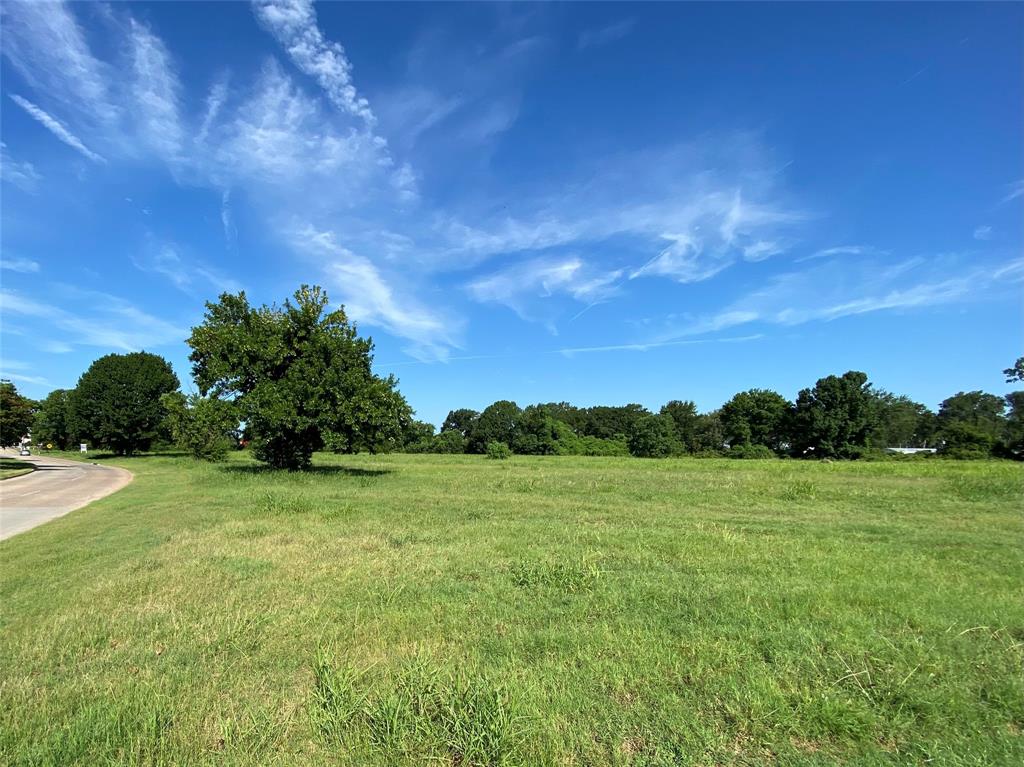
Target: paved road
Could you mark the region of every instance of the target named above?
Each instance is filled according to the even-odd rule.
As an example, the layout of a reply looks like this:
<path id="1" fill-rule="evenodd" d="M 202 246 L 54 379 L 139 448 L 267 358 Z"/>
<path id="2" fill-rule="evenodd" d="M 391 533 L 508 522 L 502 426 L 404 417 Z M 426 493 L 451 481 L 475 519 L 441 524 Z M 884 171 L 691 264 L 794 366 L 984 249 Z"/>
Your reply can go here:
<path id="1" fill-rule="evenodd" d="M 120 489 L 132 480 L 132 474 L 124 469 L 43 456 L 22 457 L 38 467 L 33 472 L 0 482 L 0 541 L 68 513 Z M 15 457 L 13 453 L 4 450 L 4 456 Z"/>

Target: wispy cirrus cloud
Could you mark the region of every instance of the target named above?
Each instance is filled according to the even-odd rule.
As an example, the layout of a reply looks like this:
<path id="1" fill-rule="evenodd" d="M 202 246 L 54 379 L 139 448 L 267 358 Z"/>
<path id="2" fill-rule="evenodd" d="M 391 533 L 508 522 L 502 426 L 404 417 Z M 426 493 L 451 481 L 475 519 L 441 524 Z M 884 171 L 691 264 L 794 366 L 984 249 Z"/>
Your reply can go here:
<path id="1" fill-rule="evenodd" d="M 887 255 L 888 253 L 872 246 L 866 245 L 841 245 L 818 250 L 808 255 L 802 257 L 795 260 L 796 263 L 812 260 L 845 256 L 870 256 Z"/>
<path id="2" fill-rule="evenodd" d="M 10 289 L 0 289 L 0 310 L 5 314 L 44 320 L 48 328 L 62 331 L 62 338 L 52 340 L 58 343 L 97 347 L 127 351 L 137 351 L 179 342 L 188 335 L 186 330 L 172 323 L 149 314 L 121 298 L 101 292 L 82 291 L 65 286 L 49 286 L 63 297 L 61 302 L 42 302 Z M 77 311 L 68 310 L 60 305 L 77 300 L 80 304 Z"/>
<path id="3" fill-rule="evenodd" d="M 981 241 L 987 241 L 992 239 L 993 235 L 993 227 L 986 225 L 983 225 L 976 227 L 973 233 L 973 239 Z"/>
<path id="4" fill-rule="evenodd" d="M 9 154 L 6 143 L 0 141 L 0 180 L 10 183 L 25 192 L 32 193 L 36 192 L 42 177 L 36 170 L 32 163 L 15 159 Z"/>
<path id="5" fill-rule="evenodd" d="M 860 262 L 853 268 L 840 261 L 827 262 L 810 269 L 785 273 L 772 278 L 767 284 L 716 313 L 688 319 L 671 318 L 666 329 L 652 336 L 655 342 L 712 333 L 756 322 L 789 326 L 885 311 L 906 311 L 979 299 L 1024 281 L 1024 258 L 980 267 L 966 267 L 958 257 L 940 257 L 934 259 L 912 258 L 893 265 Z"/>
<path id="6" fill-rule="evenodd" d="M 602 27 L 587 29 L 580 33 L 577 42 L 577 49 L 582 51 L 586 49 L 605 45 L 624 38 L 632 31 L 635 25 L 635 19 L 624 19 Z"/>
<path id="7" fill-rule="evenodd" d="M 39 272 L 40 266 L 38 262 L 26 258 L 17 257 L 13 258 L 0 258 L 0 270 L 7 270 L 15 272 L 29 274 Z"/>
<path id="8" fill-rule="evenodd" d="M 390 278 L 371 260 L 342 245 L 335 231 L 317 228 L 307 223 L 293 222 L 285 239 L 296 253 L 317 262 L 336 298 L 340 298 L 351 318 L 383 327 L 398 336 L 414 342 L 406 349 L 411 355 L 423 358 L 446 358 L 450 353 L 450 348 L 458 346 L 457 337 L 460 327 L 459 322 L 423 305 L 408 292 L 397 287 L 394 275 Z"/>
<path id="9" fill-rule="evenodd" d="M 10 94 L 10 98 L 30 116 L 41 124 L 62 142 L 94 162 L 105 163 L 105 159 L 85 146 L 85 144 L 57 119 L 33 103 L 17 94 Z"/>
<path id="10" fill-rule="evenodd" d="M 1007 203 L 1024 196 L 1024 179 L 1020 179 L 1009 185 L 1009 191 L 1001 200 L 1002 203 Z"/>
<path id="11" fill-rule="evenodd" d="M 132 256 L 132 263 L 139 271 L 158 275 L 166 280 L 177 289 L 191 296 L 197 297 L 208 295 L 211 288 L 218 293 L 225 292 L 235 293 L 244 289 L 239 282 L 227 276 L 208 264 L 184 257 L 176 246 L 170 243 L 151 240 L 141 252 Z"/>
<path id="12" fill-rule="evenodd" d="M 133 78 L 131 84 L 131 96 L 135 107 L 132 112 L 139 124 L 139 134 L 158 155 L 170 160 L 176 160 L 182 151 L 184 131 L 179 114 L 180 84 L 172 65 L 171 58 L 163 42 L 144 24 L 130 18 L 128 37 L 130 44 Z"/>
<path id="13" fill-rule="evenodd" d="M 547 258 L 541 257 L 518 263 L 472 280 L 465 287 L 470 296 L 478 302 L 495 302 L 509 307 L 522 317 L 529 320 L 537 313 L 531 307 L 537 298 L 548 298 L 558 294 L 563 294 L 577 301 L 593 303 L 614 295 L 624 270 L 601 270 L 588 266 L 578 255 L 563 258 Z"/>
<path id="14" fill-rule="evenodd" d="M 362 120 L 370 129 L 375 125 L 376 119 L 367 100 L 359 95 L 352 79 L 352 67 L 341 44 L 325 39 L 317 23 L 317 16 L 311 0 L 254 0 L 253 4 L 256 17 L 283 47 L 297 68 L 305 74 L 315 79 L 336 107 Z"/>

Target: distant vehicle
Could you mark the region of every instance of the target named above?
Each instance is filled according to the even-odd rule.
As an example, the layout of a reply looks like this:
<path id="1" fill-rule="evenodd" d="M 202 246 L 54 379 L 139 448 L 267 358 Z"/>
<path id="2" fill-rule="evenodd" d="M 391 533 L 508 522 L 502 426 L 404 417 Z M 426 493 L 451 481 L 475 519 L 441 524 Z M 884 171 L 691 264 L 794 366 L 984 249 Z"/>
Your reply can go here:
<path id="1" fill-rule="evenodd" d="M 30 449 L 26 446 L 22 446 L 20 449 L 19 454 L 21 456 L 29 456 L 32 454 L 31 453 Z"/>

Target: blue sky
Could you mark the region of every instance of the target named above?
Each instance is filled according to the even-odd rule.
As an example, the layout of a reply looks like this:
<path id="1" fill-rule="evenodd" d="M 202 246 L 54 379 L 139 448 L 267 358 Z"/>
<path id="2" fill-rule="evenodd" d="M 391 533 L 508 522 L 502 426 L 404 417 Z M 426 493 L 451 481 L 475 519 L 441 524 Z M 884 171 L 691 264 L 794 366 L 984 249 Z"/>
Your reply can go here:
<path id="1" fill-rule="evenodd" d="M 255 303 L 281 301 L 302 282 L 322 284 L 376 342 L 377 371 L 394 373 L 419 416 L 438 424 L 451 407 L 482 407 L 497 399 L 605 404 L 693 399 L 707 410 L 747 387 L 771 387 L 790 397 L 823 375 L 861 368 L 879 386 L 933 405 L 958 390 L 1007 391 L 1000 374 L 1022 352 L 1024 7 L 1019 4 L 317 4 L 292 2 L 3 5 L 2 107 L 2 355 L 0 372 L 31 397 L 74 384 L 93 358 L 140 348 L 167 356 L 189 389 L 186 335 L 220 291 L 244 289 Z"/>

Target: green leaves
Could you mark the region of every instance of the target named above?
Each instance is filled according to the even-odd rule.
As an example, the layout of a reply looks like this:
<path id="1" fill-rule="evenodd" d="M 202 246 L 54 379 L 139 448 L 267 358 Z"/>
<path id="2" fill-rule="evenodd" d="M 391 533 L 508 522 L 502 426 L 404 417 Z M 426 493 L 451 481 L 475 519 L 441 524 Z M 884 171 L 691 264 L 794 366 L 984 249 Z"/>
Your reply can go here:
<path id="1" fill-rule="evenodd" d="M 339 452 L 377 451 L 399 445 L 403 427 L 411 418 L 411 410 L 397 389 L 394 377 L 381 378 L 372 373 L 372 340 L 360 338 L 342 308 L 328 312 L 329 298 L 320 287 L 303 285 L 281 306 L 251 308 L 244 293 L 222 295 L 216 304 L 208 304 L 204 323 L 194 329 L 188 342 L 192 350 L 193 374 L 202 394 L 224 395 L 230 392 L 252 437 L 256 458 L 278 468 L 301 469 L 309 466 L 313 451 L 328 447 Z"/>
<path id="2" fill-rule="evenodd" d="M 179 382 L 169 363 L 160 356 L 144 352 L 121 355 L 111 354 L 97 359 L 81 377 L 70 399 L 69 430 L 80 438 L 126 455 L 148 448 L 157 437 L 164 417 L 161 396 L 178 389 Z"/>

